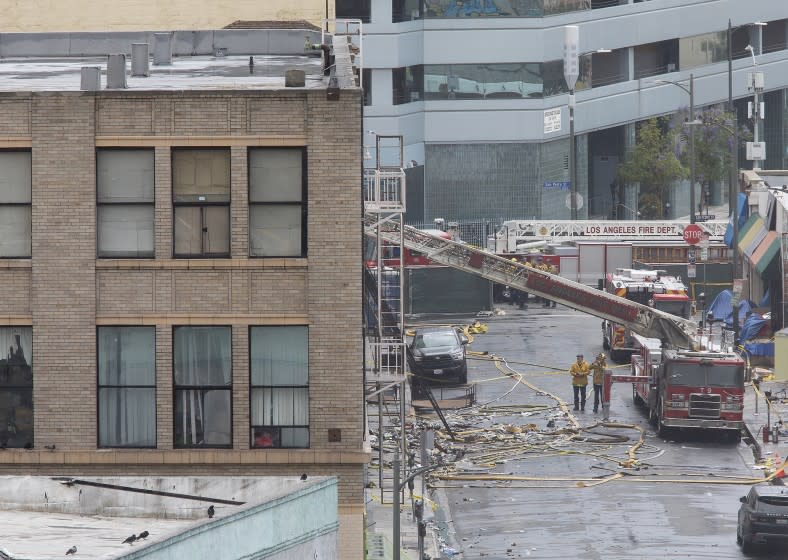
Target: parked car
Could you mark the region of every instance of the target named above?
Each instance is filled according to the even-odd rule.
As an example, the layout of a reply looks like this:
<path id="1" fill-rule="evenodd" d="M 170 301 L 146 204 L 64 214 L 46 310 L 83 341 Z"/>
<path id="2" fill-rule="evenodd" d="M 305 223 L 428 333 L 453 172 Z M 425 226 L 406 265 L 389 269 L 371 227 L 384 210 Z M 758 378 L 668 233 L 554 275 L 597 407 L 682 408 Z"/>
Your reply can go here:
<path id="1" fill-rule="evenodd" d="M 744 553 L 750 551 L 755 544 L 762 544 L 768 542 L 777 542 L 788 543 L 788 487 L 782 486 L 758 485 L 752 487 L 748 495 L 740 498 L 742 504 L 738 512 L 737 541 L 741 546 Z"/>
<path id="2" fill-rule="evenodd" d="M 467 383 L 466 346 L 469 340 L 465 334 L 452 327 L 427 327 L 417 329 L 408 348 L 408 361 L 412 373 L 420 378 L 433 381 L 443 381 L 451 378 L 461 385 Z"/>

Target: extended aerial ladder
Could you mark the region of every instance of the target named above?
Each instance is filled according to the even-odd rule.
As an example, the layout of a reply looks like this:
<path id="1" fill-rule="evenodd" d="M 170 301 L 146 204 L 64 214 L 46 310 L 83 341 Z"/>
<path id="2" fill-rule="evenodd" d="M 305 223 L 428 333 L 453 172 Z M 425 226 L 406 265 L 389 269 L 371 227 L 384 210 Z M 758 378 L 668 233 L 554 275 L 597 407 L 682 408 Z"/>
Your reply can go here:
<path id="1" fill-rule="evenodd" d="M 367 215 L 364 220 L 365 234 L 395 243 L 403 243 L 405 247 L 424 253 L 428 258 L 437 262 L 562 304 L 566 306 L 622 325 L 643 336 L 661 340 L 665 346 L 683 349 L 697 349 L 696 338 L 697 326 L 694 322 L 655 309 L 522 264 L 460 242 L 434 236 L 395 220 L 378 219 L 373 215 Z"/>

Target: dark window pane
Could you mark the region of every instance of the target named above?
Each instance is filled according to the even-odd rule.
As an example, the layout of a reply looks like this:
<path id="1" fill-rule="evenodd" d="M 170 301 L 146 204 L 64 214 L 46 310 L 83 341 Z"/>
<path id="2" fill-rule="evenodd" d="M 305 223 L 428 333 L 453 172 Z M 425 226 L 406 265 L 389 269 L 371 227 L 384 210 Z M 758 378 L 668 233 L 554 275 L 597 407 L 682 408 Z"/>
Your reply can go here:
<path id="1" fill-rule="evenodd" d="M 228 254 L 230 250 L 230 208 L 227 206 L 209 206 L 204 208 L 204 246 L 206 255 L 215 255 Z"/>
<path id="2" fill-rule="evenodd" d="M 191 390 L 175 390 L 174 394 L 175 398 L 174 411 L 175 430 L 174 434 L 176 447 L 191 446 L 228 446 L 232 444 L 231 433 L 231 390 L 221 390 L 193 389 Z"/>
<path id="3" fill-rule="evenodd" d="M 139 386 L 155 386 L 155 327 L 98 327 L 98 356 L 99 384 L 103 386 L 109 385 L 118 386 L 134 385 Z"/>
<path id="4" fill-rule="evenodd" d="M 99 393 L 99 445 L 103 447 L 154 447 L 156 443 L 156 413 L 155 388 L 100 388 Z"/>
<path id="5" fill-rule="evenodd" d="M 154 151 L 150 149 L 99 149 L 97 153 L 97 202 L 102 203 L 154 203 Z"/>
<path id="6" fill-rule="evenodd" d="M 32 353 L 32 327 L 0 327 L 0 349 L 2 349 L 0 363 L 0 447 L 17 448 L 32 447 L 34 443 L 33 388 Z"/>
<path id="7" fill-rule="evenodd" d="M 355 19 L 359 19 L 364 23 L 370 23 L 370 8 L 371 0 L 336 0 L 335 6 L 337 18 Z"/>
<path id="8" fill-rule="evenodd" d="M 101 205 L 97 208 L 98 248 L 99 257 L 152 257 L 154 253 L 154 205 L 123 205 Z"/>

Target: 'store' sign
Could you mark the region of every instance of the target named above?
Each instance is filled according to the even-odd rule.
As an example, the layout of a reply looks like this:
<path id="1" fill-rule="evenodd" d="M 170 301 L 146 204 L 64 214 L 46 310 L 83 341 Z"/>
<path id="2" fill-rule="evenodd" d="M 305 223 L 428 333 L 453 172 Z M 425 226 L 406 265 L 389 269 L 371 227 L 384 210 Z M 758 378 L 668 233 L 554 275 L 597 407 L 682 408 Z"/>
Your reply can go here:
<path id="1" fill-rule="evenodd" d="M 685 242 L 691 245 L 698 244 L 701 240 L 703 232 L 699 225 L 694 224 L 688 224 L 684 229 L 683 234 L 683 238 Z"/>

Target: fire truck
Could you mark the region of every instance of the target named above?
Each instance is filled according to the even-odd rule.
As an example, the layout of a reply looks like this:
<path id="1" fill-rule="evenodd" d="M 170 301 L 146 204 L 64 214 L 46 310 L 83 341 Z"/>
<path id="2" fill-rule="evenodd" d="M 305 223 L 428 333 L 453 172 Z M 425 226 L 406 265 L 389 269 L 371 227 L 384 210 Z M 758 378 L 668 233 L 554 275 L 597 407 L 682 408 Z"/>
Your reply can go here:
<path id="1" fill-rule="evenodd" d="M 391 222 L 379 222 L 372 216 L 364 216 L 365 235 L 379 237 L 390 242 L 401 241 L 406 247 L 421 252 L 434 261 L 541 297 L 620 325 L 638 335 L 639 353 L 632 357 L 631 375 L 612 375 L 609 369 L 605 376 L 605 406 L 609 406 L 610 386 L 614 383 L 632 383 L 635 400 L 646 405 L 651 419 L 663 435 L 668 430 L 678 428 L 695 428 L 705 430 L 725 430 L 738 439 L 742 425 L 743 404 L 744 362 L 732 349 L 732 341 L 715 340 L 710 331 L 699 331 L 697 324 L 689 319 L 606 291 L 593 288 L 472 246 L 430 235 L 417 229 Z"/>
<path id="2" fill-rule="evenodd" d="M 608 292 L 631 301 L 640 303 L 688 320 L 691 314 L 691 304 L 686 287 L 681 278 L 668 275 L 664 270 L 617 269 L 615 273 L 606 275 L 604 288 Z M 617 363 L 626 363 L 639 346 L 634 338 L 634 333 L 623 325 L 612 321 L 602 320 L 603 348 L 610 351 L 611 360 Z"/>
<path id="3" fill-rule="evenodd" d="M 680 428 L 690 428 L 723 431 L 736 441 L 740 438 L 743 419 L 744 377 L 744 361 L 737 355 L 729 352 L 712 350 L 694 351 L 683 349 L 664 349 L 660 340 L 634 334 L 640 351 L 631 358 L 631 379 L 633 383 L 633 397 L 635 404 L 645 407 L 648 412 L 649 419 L 663 438 L 669 430 Z M 611 381 L 630 381 L 626 376 L 611 376 Z"/>

